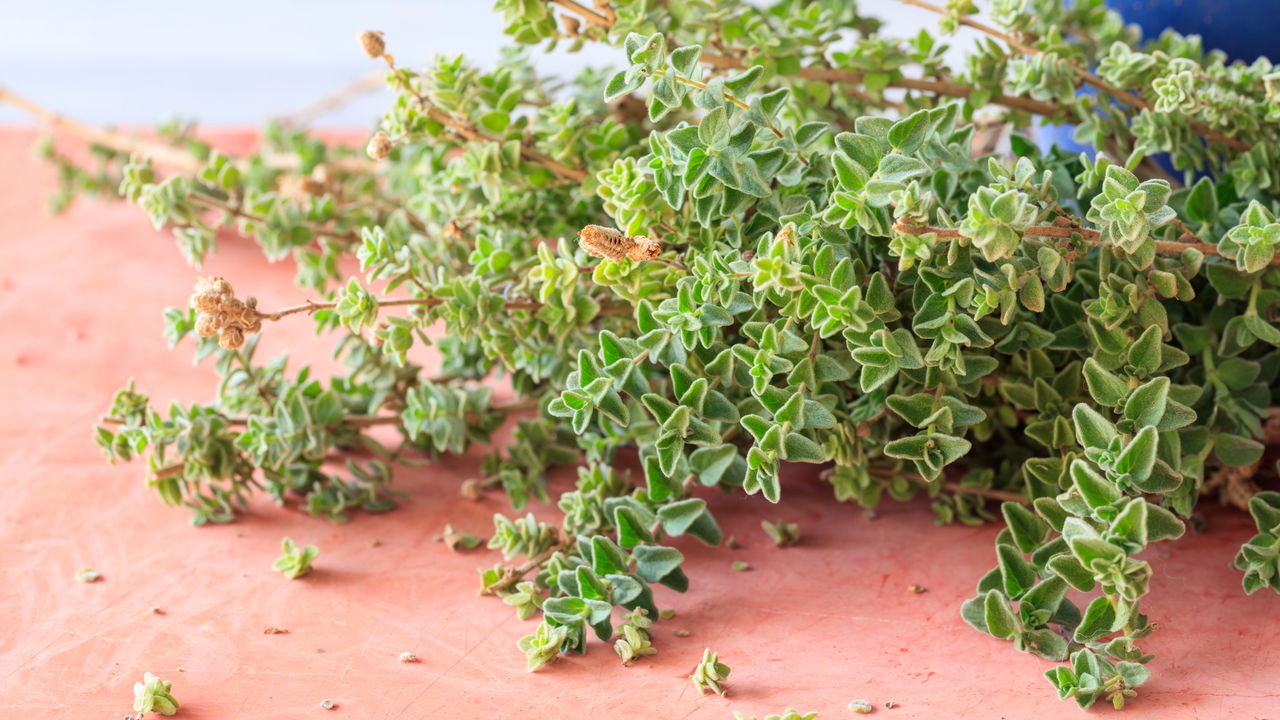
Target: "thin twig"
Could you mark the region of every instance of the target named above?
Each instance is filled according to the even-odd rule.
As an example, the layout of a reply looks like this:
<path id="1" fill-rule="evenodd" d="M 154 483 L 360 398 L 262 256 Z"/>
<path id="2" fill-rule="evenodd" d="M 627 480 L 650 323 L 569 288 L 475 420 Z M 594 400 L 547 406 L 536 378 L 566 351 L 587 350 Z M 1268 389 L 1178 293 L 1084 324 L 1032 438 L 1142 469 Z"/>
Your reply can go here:
<path id="1" fill-rule="evenodd" d="M 402 415 L 349 415 L 342 418 L 341 423 L 348 426 L 360 428 L 399 424 L 403 422 Z M 511 413 L 524 412 L 538 408 L 541 402 L 534 398 L 523 398 L 506 402 L 494 403 L 489 409 L 496 412 Z M 249 418 L 241 416 L 223 418 L 228 425 L 236 427 L 248 426 Z M 113 425 L 123 425 L 127 422 L 122 418 L 107 416 L 99 417 L 99 423 Z"/>
<path id="2" fill-rule="evenodd" d="M 313 101 L 295 112 L 278 117 L 277 121 L 286 126 L 305 126 L 310 124 L 317 118 L 341 108 L 358 98 L 385 86 L 384 74 L 380 71 L 373 71 L 353 80 L 334 91 Z"/>
<path id="3" fill-rule="evenodd" d="M 189 198 L 212 209 L 221 210 L 251 222 L 265 224 L 267 219 L 248 212 L 238 205 L 231 204 L 201 193 L 193 193 Z M 332 239 L 347 245 L 355 245 L 361 242 L 360 234 L 353 232 L 339 232 L 302 223 L 317 236 Z"/>
<path id="4" fill-rule="evenodd" d="M 499 139 L 490 136 L 478 130 L 467 121 L 463 121 L 436 107 L 407 80 L 399 84 L 413 96 L 421 111 L 426 113 L 428 117 L 444 126 L 454 134 L 470 142 L 502 143 Z M 581 168 L 568 166 L 528 146 L 520 140 L 520 156 L 527 160 L 542 165 L 563 179 L 576 183 L 582 183 L 588 176 L 588 172 Z M 397 67 L 389 54 L 382 57 L 394 73 Z"/>
<path id="5" fill-rule="evenodd" d="M 507 567 L 502 578 L 481 590 L 480 595 L 492 595 L 512 588 L 528 573 L 537 568 L 565 546 L 561 541 L 557 541 L 551 547 L 528 560 L 516 568 Z"/>
<path id="6" fill-rule="evenodd" d="M 255 311 L 259 319 L 277 321 L 285 317 L 300 313 L 311 314 L 318 310 L 336 308 L 336 301 L 320 302 L 309 300 L 305 303 L 272 312 Z M 379 307 L 402 306 L 419 306 L 434 307 L 448 300 L 436 297 L 424 298 L 380 298 L 376 300 Z M 511 311 L 537 311 L 543 307 L 543 303 L 536 301 L 508 301 L 503 304 L 503 309 Z M 629 314 L 633 309 L 630 305 L 619 303 L 617 304 L 601 304 L 600 314 Z"/>
<path id="7" fill-rule="evenodd" d="M 188 173 L 198 173 L 205 163 L 184 150 L 162 143 L 83 123 L 59 114 L 7 89 L 0 88 L 0 103 L 7 103 L 30 115 L 39 119 L 56 130 L 60 130 L 93 144 L 99 145 L 121 154 L 147 156 L 158 164 Z M 370 173 L 374 167 L 373 163 L 360 157 L 339 157 L 325 161 L 328 165 L 347 173 Z M 273 169 L 297 171 L 301 165 L 298 155 L 287 153 L 264 153 L 261 157 L 263 163 Z M 247 162 L 242 158 L 234 161 L 239 168 L 247 167 Z"/>
<path id="8" fill-rule="evenodd" d="M 973 93 L 973 88 L 959 83 L 917 78 L 901 78 L 889 81 L 886 87 L 906 89 L 965 99 Z M 1067 110 L 1057 104 L 1039 101 L 1025 97 L 998 95 L 989 99 L 990 103 L 1049 117 L 1063 116 Z M 865 77 L 865 72 L 821 67 L 806 67 L 796 72 L 795 76 L 803 79 L 844 84 L 863 84 Z M 611 30 L 613 24 L 601 16 L 571 0 L 546 0 L 578 14 L 588 22 Z M 706 52 L 700 55 L 700 63 L 724 70 L 742 70 L 748 68 L 741 59 Z M 876 100 L 870 96 L 860 91 L 855 95 L 865 101 Z"/>
<path id="9" fill-rule="evenodd" d="M 991 499 L 1006 502 L 1015 502 L 1029 506 L 1030 502 L 1024 494 L 994 489 L 979 488 L 968 486 L 952 481 L 944 481 L 942 485 L 943 489 L 951 493 L 976 495 Z M 869 469 L 869 473 L 883 477 L 903 477 L 922 486 L 931 483 L 918 474 L 873 467 Z"/>
<path id="10" fill-rule="evenodd" d="M 1077 234 L 1086 242 L 1102 245 L 1100 231 L 1084 228 L 1065 227 L 1054 225 L 1043 225 L 1024 228 L 1021 233 L 1026 236 L 1068 239 Z M 1158 253 L 1168 255 L 1177 255 L 1188 249 L 1195 249 L 1207 255 L 1222 256 L 1216 244 L 1201 241 L 1193 236 L 1188 236 L 1196 240 L 1191 242 L 1155 241 L 1155 248 Z M 923 235 L 934 234 L 943 239 L 954 239 L 966 237 L 957 229 L 897 222 L 892 227 L 893 231 L 908 235 Z M 1273 258 L 1271 265 L 1280 265 L 1280 258 Z"/>

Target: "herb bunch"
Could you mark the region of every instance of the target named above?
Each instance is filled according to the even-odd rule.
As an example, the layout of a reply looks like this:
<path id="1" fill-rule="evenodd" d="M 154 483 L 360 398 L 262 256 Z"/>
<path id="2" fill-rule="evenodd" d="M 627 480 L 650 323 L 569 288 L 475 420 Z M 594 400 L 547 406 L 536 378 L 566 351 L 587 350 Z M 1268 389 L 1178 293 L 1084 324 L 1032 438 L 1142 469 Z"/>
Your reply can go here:
<path id="1" fill-rule="evenodd" d="M 197 266 L 227 226 L 259 243 L 267 260 L 295 259 L 305 303 L 265 312 L 222 279 L 203 280 L 192 308 L 166 311 L 169 342 L 191 340 L 222 378 L 215 402 L 157 409 L 131 385 L 117 395 L 96 437 L 112 461 L 146 457 L 149 481 L 167 503 L 190 507 L 197 523 L 230 521 L 254 492 L 300 497 L 307 512 L 332 518 L 394 507 L 393 467 L 487 442 L 511 414 L 520 414 L 513 444 L 489 453 L 477 491 L 501 486 L 517 510 L 555 501 L 562 520 L 498 516 L 490 544 L 505 560 L 482 574 L 483 589 L 540 624 L 518 643 L 532 670 L 602 640 L 626 661 L 657 651 L 648 627 L 662 618 L 651 587 L 691 588 L 672 538 L 688 535 L 717 546 L 723 535 L 703 496 L 712 488 L 782 500 L 782 463 L 820 463 L 837 499 L 867 506 L 927 495 L 941 523 L 1003 521 L 992 568 L 959 612 L 974 628 L 1061 664 L 1046 674 L 1061 698 L 1122 705 L 1147 678 L 1148 544 L 1178 538 L 1206 495 L 1252 511 L 1261 532 L 1236 557 L 1246 591 L 1278 589 L 1276 493 L 1256 492 L 1279 368 L 1280 114 L 1271 62 L 1235 63 L 1176 32 L 1146 40 L 1098 1 L 996 0 L 981 19 L 970 0 L 902 1 L 938 13 L 941 31 L 893 40 L 847 2 L 778 0 L 762 8 L 729 0 L 685 2 L 497 0 L 509 36 L 521 45 L 615 46 L 621 68 L 585 71 L 563 86 L 537 76 L 521 50 L 486 70 L 449 56 L 415 72 L 386 53 L 395 38 L 367 31 L 360 46 L 381 63 L 397 96 L 363 156 L 294 128 L 270 127 L 259 154 L 230 158 L 173 127 L 149 144 L 96 130 L 96 169 L 81 170 L 47 144 L 43 152 L 62 169 L 61 208 L 75 191 L 120 193 L 173 233 L 182 252 Z M 328 379 L 255 357 L 258 333 L 305 315 L 332 337 L 348 372 Z M 1072 123 L 1100 154 L 1042 153 L 1020 133 L 1041 119 Z M 986 34 L 958 68 L 947 65 L 943 37 L 963 24 Z M 550 498 L 546 469 L 578 464 L 576 488 Z M 414 347 L 435 344 L 445 359 L 432 373 L 408 360 Z M 722 692 L 716 656 L 708 650 L 694 683 Z M 499 404 L 479 381 L 500 373 L 519 400 Z M 400 440 L 389 448 L 370 431 L 393 427 Z M 341 260 L 351 255 L 361 272 L 344 278 Z M 347 457 L 358 447 L 373 453 L 363 464 Z M 1173 175 L 1151 159 L 1167 152 Z M 1003 132 L 1011 152 L 993 151 Z"/>

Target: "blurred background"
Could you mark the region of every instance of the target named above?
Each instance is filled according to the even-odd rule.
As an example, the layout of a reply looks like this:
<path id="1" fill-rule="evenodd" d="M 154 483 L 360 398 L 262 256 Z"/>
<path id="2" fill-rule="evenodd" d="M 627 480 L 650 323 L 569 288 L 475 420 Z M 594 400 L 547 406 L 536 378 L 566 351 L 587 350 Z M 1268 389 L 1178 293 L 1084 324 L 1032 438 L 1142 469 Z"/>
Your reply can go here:
<path id="1" fill-rule="evenodd" d="M 105 2 L 98 0 L 0 0 L 0 84 L 60 113 L 95 123 L 146 125 L 178 116 L 209 125 L 258 125 L 273 117 L 296 113 L 314 101 L 380 67 L 361 53 L 355 36 L 366 28 L 386 31 L 389 51 L 405 66 L 420 68 L 435 54 L 464 54 L 476 64 L 492 64 L 506 40 L 502 21 L 489 0 L 227 0 L 214 4 L 152 0 Z M 619 65 L 616 50 L 589 45 L 578 53 L 530 51 L 544 73 L 572 76 L 584 65 Z M 893 2 L 864 2 L 862 8 L 886 21 L 885 33 L 906 38 L 924 27 L 936 27 L 937 16 Z M 333 112 L 317 117 L 315 125 L 368 127 L 389 103 L 390 94 L 378 89 Z M 12 108 L 0 104 L 0 124 L 29 121 Z M 950 45 L 964 47 L 975 37 L 962 32 Z"/>

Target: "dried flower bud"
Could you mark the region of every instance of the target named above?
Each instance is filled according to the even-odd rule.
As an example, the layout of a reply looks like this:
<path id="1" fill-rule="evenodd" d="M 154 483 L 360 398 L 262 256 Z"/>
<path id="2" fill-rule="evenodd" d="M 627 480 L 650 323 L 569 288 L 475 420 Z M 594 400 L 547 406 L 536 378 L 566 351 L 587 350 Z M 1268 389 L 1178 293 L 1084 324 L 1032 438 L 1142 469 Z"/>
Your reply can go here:
<path id="1" fill-rule="evenodd" d="M 219 331 L 212 316 L 204 314 L 199 314 L 196 319 L 195 328 L 196 334 L 203 338 L 215 337 Z"/>
<path id="2" fill-rule="evenodd" d="M 328 186 L 333 180 L 333 176 L 332 171 L 328 165 L 324 163 L 320 163 L 314 167 L 310 175 L 310 179 L 321 186 Z"/>
<path id="3" fill-rule="evenodd" d="M 381 58 L 385 52 L 385 42 L 382 31 L 368 30 L 363 30 L 359 36 L 359 41 L 362 48 L 369 57 L 375 59 Z"/>
<path id="4" fill-rule="evenodd" d="M 658 240 L 642 236 L 629 238 L 633 243 L 632 247 L 628 249 L 627 256 L 634 261 L 641 262 L 654 259 L 662 252 L 662 243 Z"/>
<path id="5" fill-rule="evenodd" d="M 455 241 L 460 241 L 464 240 L 464 234 L 461 228 L 455 220 L 451 220 L 443 227 L 443 233 L 446 237 Z"/>
<path id="6" fill-rule="evenodd" d="M 579 232 L 579 246 L 591 256 L 617 261 L 627 258 L 637 262 L 641 262 L 654 259 L 661 253 L 662 245 L 660 241 L 643 236 L 626 236 L 617 229 L 593 225 L 588 225 Z"/>
<path id="7" fill-rule="evenodd" d="M 277 180 L 277 192 L 283 197 L 292 201 L 301 203 L 308 201 L 310 197 L 322 195 L 326 189 L 324 185 L 310 177 L 300 176 L 281 175 Z"/>
<path id="8" fill-rule="evenodd" d="M 239 349 L 244 343 L 244 331 L 239 327 L 225 327 L 221 333 L 219 339 L 219 346 L 224 349 L 229 350 Z"/>
<path id="9" fill-rule="evenodd" d="M 390 139 L 385 132 L 380 131 L 371 137 L 367 146 L 367 153 L 369 157 L 375 160 L 382 160 L 389 156 L 392 149 L 392 144 Z"/>
<path id="10" fill-rule="evenodd" d="M 631 244 L 626 236 L 616 229 L 595 225 L 587 225 L 579 232 L 579 246 L 591 256 L 614 260 L 621 260 L 626 257 Z"/>
<path id="11" fill-rule="evenodd" d="M 471 500 L 480 500 L 483 494 L 483 488 L 477 480 L 473 479 L 467 479 L 461 484 L 460 491 L 461 496 Z"/>
<path id="12" fill-rule="evenodd" d="M 572 37 L 577 37 L 579 33 L 581 24 L 578 18 L 568 15 L 562 15 L 561 19 L 564 36 Z"/>

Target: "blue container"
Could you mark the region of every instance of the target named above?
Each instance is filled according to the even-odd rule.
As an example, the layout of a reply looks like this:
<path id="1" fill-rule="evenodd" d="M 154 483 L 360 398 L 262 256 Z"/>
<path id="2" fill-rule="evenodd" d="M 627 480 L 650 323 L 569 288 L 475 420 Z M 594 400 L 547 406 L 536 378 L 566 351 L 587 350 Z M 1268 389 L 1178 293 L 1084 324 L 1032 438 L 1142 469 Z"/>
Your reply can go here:
<path id="1" fill-rule="evenodd" d="M 1220 49 L 1231 59 L 1250 63 L 1262 55 L 1280 62 L 1280 0 L 1109 0 L 1108 5 L 1121 14 L 1127 23 L 1137 24 L 1142 30 L 1144 38 L 1157 38 L 1167 27 L 1185 35 L 1195 34 L 1201 36 L 1205 50 Z M 1045 153 L 1055 144 L 1068 151 L 1094 153 L 1092 146 L 1078 143 L 1071 138 L 1075 126 L 1044 123 L 1036 130 L 1036 143 Z M 1158 156 L 1157 161 L 1176 176 L 1166 156 Z"/>

